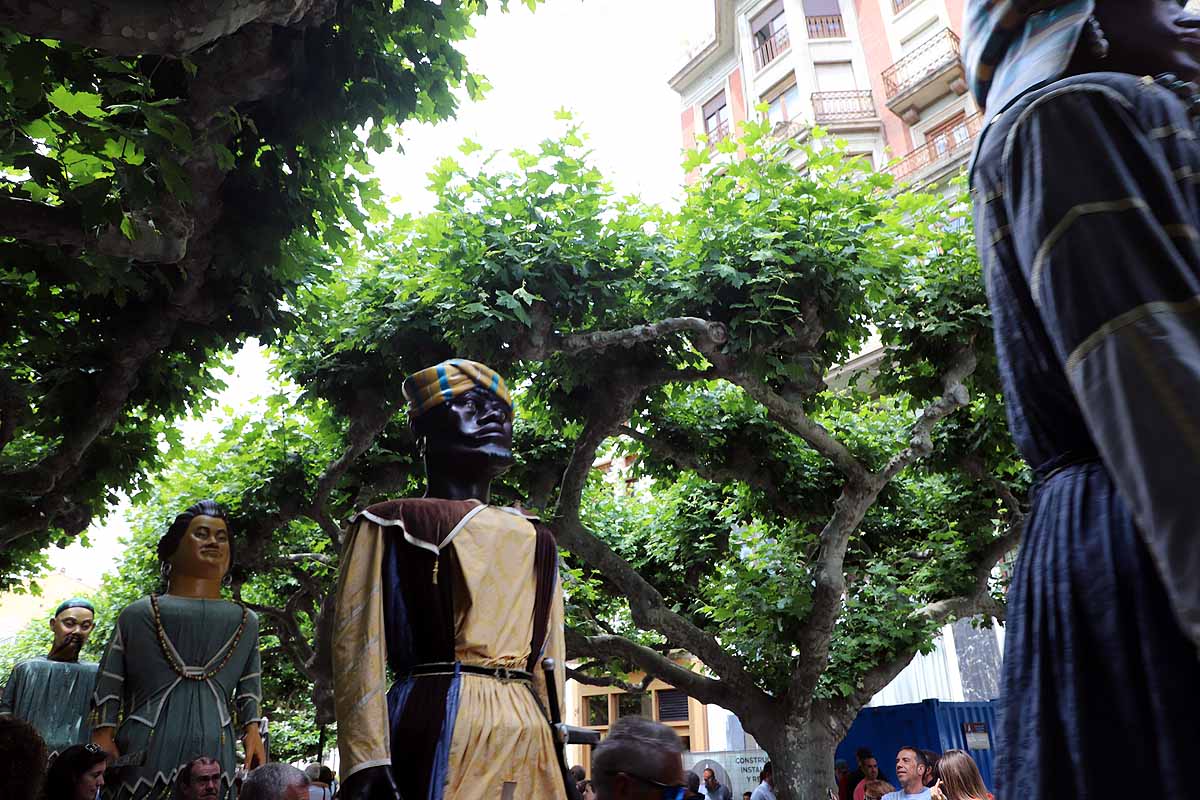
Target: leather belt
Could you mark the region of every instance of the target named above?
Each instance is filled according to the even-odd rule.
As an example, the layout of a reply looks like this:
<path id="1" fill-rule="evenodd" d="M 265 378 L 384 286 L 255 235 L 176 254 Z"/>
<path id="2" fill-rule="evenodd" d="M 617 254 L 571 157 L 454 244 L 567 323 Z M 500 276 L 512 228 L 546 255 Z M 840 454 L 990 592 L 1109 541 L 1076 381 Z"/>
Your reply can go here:
<path id="1" fill-rule="evenodd" d="M 495 679 L 505 683 L 516 681 L 532 683 L 533 677 L 531 673 L 524 670 L 504 668 L 490 668 L 467 664 L 457 664 L 453 662 L 419 664 L 408 670 L 406 677 L 452 676 L 458 672 L 464 674 L 478 675 Z"/>

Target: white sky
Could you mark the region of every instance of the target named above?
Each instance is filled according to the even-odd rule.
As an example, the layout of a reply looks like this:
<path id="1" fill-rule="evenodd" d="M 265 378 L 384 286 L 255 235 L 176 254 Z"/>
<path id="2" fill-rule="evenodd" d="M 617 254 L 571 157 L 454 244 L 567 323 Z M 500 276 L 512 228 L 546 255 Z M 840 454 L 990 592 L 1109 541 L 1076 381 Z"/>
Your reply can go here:
<path id="1" fill-rule="evenodd" d="M 712 34 L 713 0 L 549 0 L 532 14 L 517 0 L 512 0 L 510 14 L 493 13 L 476 22 L 477 36 L 462 47 L 472 70 L 487 77 L 493 88 L 481 103 L 462 102 L 456 119 L 435 126 L 405 125 L 402 153 L 386 153 L 374 160 L 386 196 L 398 198 L 397 211 L 420 214 L 434 201 L 426 189 L 426 174 L 441 157 L 458 155 L 458 146 L 469 137 L 487 150 L 534 149 L 541 140 L 558 135 L 564 127 L 554 113 L 566 107 L 588 135 L 594 161 L 620 195 L 637 194 L 650 203 L 671 204 L 681 192 L 683 178 L 678 98 L 666 82 L 684 62 L 689 47 Z M 120 537 L 127 532 L 123 503 L 104 522 L 89 529 L 90 549 L 77 544 L 51 553 L 52 568 L 95 586 L 121 553 Z M 261 348 L 254 341 L 234 357 L 235 372 L 219 398 L 221 405 L 239 409 L 272 390 Z M 214 427 L 209 420 L 188 420 L 182 426 L 189 441 L 197 441 Z"/>

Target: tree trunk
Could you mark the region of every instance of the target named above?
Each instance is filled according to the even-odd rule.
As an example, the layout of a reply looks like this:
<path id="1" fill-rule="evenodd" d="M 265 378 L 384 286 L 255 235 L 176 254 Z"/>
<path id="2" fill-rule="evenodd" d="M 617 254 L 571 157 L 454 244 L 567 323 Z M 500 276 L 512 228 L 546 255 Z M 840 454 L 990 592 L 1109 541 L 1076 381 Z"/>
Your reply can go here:
<path id="1" fill-rule="evenodd" d="M 778 800 L 828 800 L 831 787 L 837 797 L 837 786 L 833 769 L 837 741 L 827 719 L 817 714 L 806 716 L 789 714 L 774 725 L 771 733 L 762 738 L 754 734 L 765 746 L 773 768 L 775 792 Z"/>

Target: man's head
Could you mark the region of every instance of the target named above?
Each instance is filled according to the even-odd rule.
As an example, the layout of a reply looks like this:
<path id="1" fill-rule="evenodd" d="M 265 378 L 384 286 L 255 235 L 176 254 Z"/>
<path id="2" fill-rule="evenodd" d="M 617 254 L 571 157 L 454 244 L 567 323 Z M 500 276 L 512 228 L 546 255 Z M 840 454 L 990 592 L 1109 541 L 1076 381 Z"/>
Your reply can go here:
<path id="1" fill-rule="evenodd" d="M 94 627 L 94 607 L 89 601 L 79 598 L 72 598 L 60 604 L 49 622 L 49 626 L 54 636 L 53 644 L 48 657 L 53 661 L 73 662 L 78 660 L 80 651 Z"/>
<path id="2" fill-rule="evenodd" d="M 898 751 L 896 759 L 896 771 L 898 780 L 905 792 L 912 794 L 918 793 L 924 786 L 925 778 L 928 772 L 928 766 L 921 751 L 915 747 L 905 746 Z"/>
<path id="3" fill-rule="evenodd" d="M 1183 9 L 1186 0 L 968 0 L 964 18 L 963 63 L 976 101 L 993 113 L 1001 110 L 1026 91 L 1067 75 L 1098 71 L 1113 71 L 1141 75 L 1172 72 L 1188 81 L 1200 78 L 1200 19 Z"/>
<path id="4" fill-rule="evenodd" d="M 752 792 L 747 791 L 743 793 L 743 800 L 752 800 Z"/>
<path id="5" fill-rule="evenodd" d="M 760 773 L 760 781 L 766 782 L 769 786 L 774 787 L 773 772 L 773 768 L 771 762 L 767 761 Z"/>
<path id="6" fill-rule="evenodd" d="M 685 781 L 689 794 L 700 794 L 701 777 L 692 771 L 688 771 L 685 776 Z"/>
<path id="7" fill-rule="evenodd" d="M 706 788 L 711 791 L 716 789 L 719 785 L 714 770 L 710 768 L 703 769 L 703 781 Z"/>
<path id="8" fill-rule="evenodd" d="M 288 764 L 270 763 L 259 767 L 250 772 L 243 783 L 238 800 L 307 800 L 310 782 L 304 772 Z"/>
<path id="9" fill-rule="evenodd" d="M 40 796 L 45 776 L 48 753 L 43 740 L 35 728 L 26 721 L 10 716 L 0 716 L 0 797 L 13 800 L 32 800 Z"/>
<path id="10" fill-rule="evenodd" d="M 671 787 L 684 788 L 681 743 L 677 734 L 666 726 L 643 717 L 621 717 L 594 752 L 592 766 L 594 783 L 598 800 L 660 800 L 664 789 Z"/>
<path id="11" fill-rule="evenodd" d="M 835 762 L 835 775 L 839 780 L 850 772 L 848 765 L 844 759 L 837 759 Z"/>
<path id="12" fill-rule="evenodd" d="M 864 763 L 866 759 L 873 758 L 873 753 L 870 748 L 864 747 L 859 747 L 855 753 L 857 765 L 860 770 L 864 768 Z"/>
<path id="13" fill-rule="evenodd" d="M 586 770 L 580 765 L 573 765 L 569 770 L 571 781 L 577 784 L 583 782 L 586 778 Z"/>
<path id="14" fill-rule="evenodd" d="M 222 773 L 220 763 L 214 758 L 203 756 L 190 761 L 180 769 L 176 779 L 176 797 L 180 800 L 211 800 L 218 797 L 222 791 L 221 782 Z"/>
<path id="15" fill-rule="evenodd" d="M 873 755 L 869 755 L 861 762 L 861 768 L 865 779 L 870 780 L 875 780 L 879 778 L 879 767 L 877 759 Z"/>
<path id="16" fill-rule="evenodd" d="M 502 378 L 484 364 L 460 359 L 453 359 L 415 373 L 404 381 L 403 391 L 408 401 L 413 430 L 424 446 L 427 468 L 435 469 L 444 462 L 462 466 L 465 462 L 472 471 L 485 471 L 490 476 L 499 475 L 512 464 L 512 430 L 513 410 L 511 398 Z"/>
<path id="17" fill-rule="evenodd" d="M 885 781 L 877 780 L 867 780 L 864 784 L 864 800 L 880 800 L 886 795 L 895 791 L 895 787 Z"/>

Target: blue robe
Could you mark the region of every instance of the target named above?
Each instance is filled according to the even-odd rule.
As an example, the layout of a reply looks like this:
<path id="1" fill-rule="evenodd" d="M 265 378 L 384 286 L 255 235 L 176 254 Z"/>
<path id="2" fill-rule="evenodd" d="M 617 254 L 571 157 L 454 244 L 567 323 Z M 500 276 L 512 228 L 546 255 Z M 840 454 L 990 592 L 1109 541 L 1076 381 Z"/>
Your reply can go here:
<path id="1" fill-rule="evenodd" d="M 53 661 L 43 656 L 15 664 L 0 698 L 0 715 L 12 715 L 31 723 L 42 736 L 52 755 L 72 745 L 90 741 L 90 728 L 84 723 L 90 711 L 92 695 L 99 666 L 94 663 Z"/>
<path id="2" fill-rule="evenodd" d="M 1094 74 L 1069 78 L 1028 94 L 996 117 L 979 144 L 973 179 L 977 240 L 983 259 L 1012 434 L 1037 477 L 1029 519 L 1010 590 L 996 773 L 999 800 L 1118 797 L 1182 798 L 1194 793 L 1188 765 L 1200 743 L 1200 422 L 1200 143 L 1184 102 L 1153 82 L 1126 75 Z M 1111 771 L 1117 764 L 1134 768 L 1123 785 Z"/>

